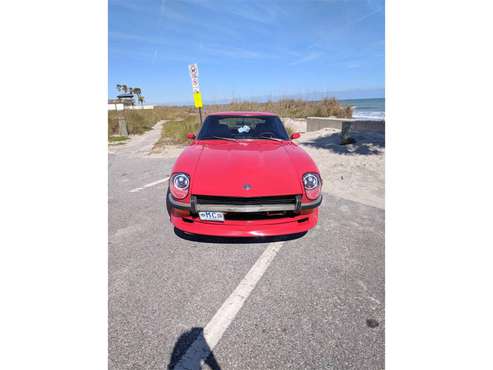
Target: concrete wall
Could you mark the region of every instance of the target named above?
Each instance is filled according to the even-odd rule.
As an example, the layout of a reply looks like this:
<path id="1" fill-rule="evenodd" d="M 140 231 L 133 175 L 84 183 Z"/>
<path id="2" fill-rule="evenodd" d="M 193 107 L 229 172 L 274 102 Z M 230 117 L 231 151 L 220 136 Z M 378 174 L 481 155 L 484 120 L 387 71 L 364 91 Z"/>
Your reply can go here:
<path id="1" fill-rule="evenodd" d="M 359 120 L 355 120 L 352 124 L 352 131 L 369 131 L 374 132 L 385 133 L 385 120 L 367 120 L 357 119 Z"/>
<path id="2" fill-rule="evenodd" d="M 108 110 L 111 111 L 115 110 L 119 111 L 123 110 L 123 104 L 108 104 Z"/>
<path id="3" fill-rule="evenodd" d="M 133 110 L 150 109 L 154 109 L 154 105 L 147 105 L 139 106 L 141 105 L 130 106 L 126 106 L 124 109 L 124 105 L 119 103 L 115 104 L 108 104 L 108 110 L 115 110 L 120 111 L 126 109 Z"/>
<path id="4" fill-rule="evenodd" d="M 136 106 L 129 106 L 124 109 L 128 109 L 133 110 L 150 109 L 154 109 L 154 105 L 142 105 L 144 106 L 138 105 L 134 105 Z"/>
<path id="5" fill-rule="evenodd" d="M 384 133 L 385 131 L 385 120 L 375 120 L 353 119 L 334 118 L 324 117 L 308 117 L 307 120 L 306 131 L 316 131 L 325 128 L 329 128 L 342 129 L 343 124 L 351 123 L 351 127 L 352 131 L 368 131 Z"/>

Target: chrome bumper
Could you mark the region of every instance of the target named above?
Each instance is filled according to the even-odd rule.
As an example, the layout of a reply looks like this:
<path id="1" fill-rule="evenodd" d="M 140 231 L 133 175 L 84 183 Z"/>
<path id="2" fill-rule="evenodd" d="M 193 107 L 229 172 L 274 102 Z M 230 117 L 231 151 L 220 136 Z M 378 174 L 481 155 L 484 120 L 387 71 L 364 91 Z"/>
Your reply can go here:
<path id="1" fill-rule="evenodd" d="M 226 205 L 222 204 L 197 204 L 194 196 L 191 197 L 191 203 L 185 203 L 175 200 L 169 192 L 168 197 L 169 201 L 174 208 L 182 210 L 188 210 L 192 212 L 206 211 L 229 212 L 241 213 L 258 212 L 268 212 L 291 211 L 297 211 L 311 209 L 318 207 L 322 201 L 322 194 L 314 202 L 293 204 L 292 203 L 280 204 L 240 205 L 230 204 Z"/>

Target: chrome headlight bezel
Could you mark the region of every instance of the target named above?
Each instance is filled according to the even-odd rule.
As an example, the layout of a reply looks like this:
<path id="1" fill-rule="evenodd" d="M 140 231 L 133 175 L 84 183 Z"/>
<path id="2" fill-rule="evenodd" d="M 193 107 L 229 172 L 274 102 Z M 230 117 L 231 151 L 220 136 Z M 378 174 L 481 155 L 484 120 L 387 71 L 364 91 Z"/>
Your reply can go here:
<path id="1" fill-rule="evenodd" d="M 170 179 L 170 191 L 175 199 L 185 199 L 188 194 L 190 186 L 190 177 L 187 173 L 181 172 L 177 172 L 172 175 Z"/>
<path id="2" fill-rule="evenodd" d="M 178 189 L 182 190 L 186 190 L 189 188 L 190 182 L 190 178 L 187 174 L 183 173 L 177 173 L 172 176 L 172 181 L 174 186 Z"/>
<path id="3" fill-rule="evenodd" d="M 320 174 L 315 172 L 307 172 L 302 177 L 302 181 L 306 197 L 310 200 L 315 200 L 319 197 L 321 193 L 322 181 Z"/>
<path id="4" fill-rule="evenodd" d="M 319 174 L 311 172 L 307 173 L 305 173 L 302 178 L 304 188 L 307 190 L 312 190 L 316 188 L 321 186 L 321 179 L 319 175 Z"/>

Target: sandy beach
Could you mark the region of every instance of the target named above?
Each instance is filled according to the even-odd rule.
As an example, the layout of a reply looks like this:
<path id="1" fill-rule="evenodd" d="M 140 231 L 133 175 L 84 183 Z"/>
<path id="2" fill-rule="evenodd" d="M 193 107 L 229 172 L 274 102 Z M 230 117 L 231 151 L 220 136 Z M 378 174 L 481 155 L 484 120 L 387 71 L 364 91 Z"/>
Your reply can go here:
<path id="1" fill-rule="evenodd" d="M 296 142 L 309 153 L 316 163 L 321 173 L 324 182 L 323 186 L 324 192 L 340 197 L 383 209 L 385 205 L 385 138 L 383 134 L 373 133 L 353 133 L 352 137 L 357 141 L 353 144 L 340 145 L 340 130 L 327 128 L 322 130 L 305 133 Z"/>
<path id="2" fill-rule="evenodd" d="M 383 134 L 366 132 L 353 133 L 352 137 L 357 141 L 353 144 L 340 145 L 340 130 L 328 128 L 317 131 L 302 133 L 301 138 L 294 141 L 310 154 L 320 170 L 324 182 L 323 191 L 332 195 L 382 209 L 385 207 L 385 138 Z M 185 146 L 174 145 L 166 146 L 160 151 L 153 149 L 154 144 L 159 138 L 161 127 L 166 121 L 159 121 L 152 130 L 143 135 L 131 136 L 128 142 L 122 145 L 111 145 L 109 150 L 132 156 L 169 159 L 177 158 Z M 297 131 L 303 131 L 307 128 L 304 120 L 294 120 L 284 119 L 286 125 Z"/>

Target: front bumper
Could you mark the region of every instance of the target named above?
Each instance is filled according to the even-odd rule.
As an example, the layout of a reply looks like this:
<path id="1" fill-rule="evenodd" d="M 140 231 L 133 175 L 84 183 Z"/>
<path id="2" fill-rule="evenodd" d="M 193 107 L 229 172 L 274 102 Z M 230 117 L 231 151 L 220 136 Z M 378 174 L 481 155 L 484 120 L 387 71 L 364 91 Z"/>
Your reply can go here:
<path id="1" fill-rule="evenodd" d="M 313 209 L 307 214 L 303 214 L 294 218 L 286 219 L 243 221 L 237 221 L 227 220 L 221 223 L 209 221 L 203 221 L 198 218 L 194 219 L 177 215 L 172 211 L 170 218 L 174 226 L 182 231 L 195 234 L 211 236 L 234 237 L 248 237 L 277 236 L 293 234 L 305 232 L 317 225 L 318 217 L 318 209 Z"/>
<path id="2" fill-rule="evenodd" d="M 238 205 L 230 204 L 226 205 L 222 204 L 197 204 L 193 195 L 191 198 L 191 203 L 186 203 L 180 202 L 174 199 L 170 193 L 168 193 L 168 199 L 172 207 L 181 210 L 186 210 L 194 213 L 201 211 L 233 212 L 243 213 L 260 212 L 296 211 L 313 209 L 319 207 L 322 201 L 322 194 L 314 201 L 307 203 L 302 203 L 292 204 L 288 203 L 284 204 L 256 205 Z"/>
<path id="3" fill-rule="evenodd" d="M 168 194 L 168 199 L 171 206 L 170 215 L 170 219 L 174 226 L 182 231 L 194 234 L 213 236 L 236 237 L 279 236 L 305 232 L 314 227 L 318 221 L 318 207 L 322 201 L 322 195 L 314 202 L 302 204 L 241 205 L 193 204 L 184 203 L 174 200 L 170 194 Z M 200 220 L 196 213 L 201 210 L 210 211 L 244 213 L 259 212 L 296 211 L 294 216 L 269 219 L 235 220 L 231 220 L 227 219 L 223 222 L 206 221 Z"/>

